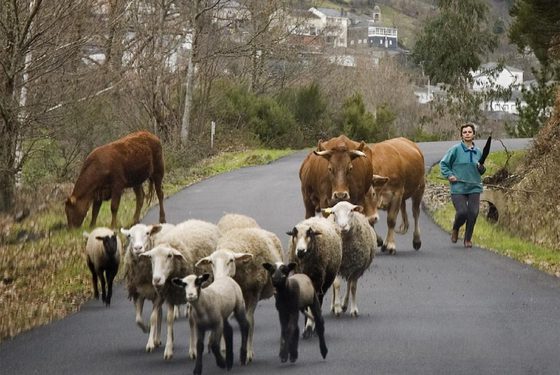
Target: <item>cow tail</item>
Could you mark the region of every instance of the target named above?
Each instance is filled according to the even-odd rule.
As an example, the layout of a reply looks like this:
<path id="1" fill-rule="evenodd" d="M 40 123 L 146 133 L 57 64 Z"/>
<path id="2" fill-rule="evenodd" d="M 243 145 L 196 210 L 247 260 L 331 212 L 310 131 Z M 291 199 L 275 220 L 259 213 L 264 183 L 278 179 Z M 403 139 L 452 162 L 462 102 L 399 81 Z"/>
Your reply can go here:
<path id="1" fill-rule="evenodd" d="M 148 184 L 149 186 L 147 195 L 145 197 L 145 201 L 148 206 L 150 205 L 153 199 L 154 193 L 154 183 L 152 179 L 150 178 L 149 177 Z"/>

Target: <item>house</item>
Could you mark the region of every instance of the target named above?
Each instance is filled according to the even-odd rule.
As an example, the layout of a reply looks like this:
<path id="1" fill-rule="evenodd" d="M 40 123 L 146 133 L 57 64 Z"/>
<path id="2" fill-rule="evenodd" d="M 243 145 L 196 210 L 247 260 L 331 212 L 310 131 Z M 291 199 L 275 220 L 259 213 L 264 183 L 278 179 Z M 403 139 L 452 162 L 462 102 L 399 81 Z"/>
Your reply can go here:
<path id="1" fill-rule="evenodd" d="M 434 99 L 446 97 L 447 93 L 442 88 L 441 86 L 437 85 L 432 85 L 428 84 L 423 87 L 416 87 L 414 91 L 415 96 L 417 97 L 418 103 L 422 104 L 426 104 L 433 101 Z"/>
<path id="2" fill-rule="evenodd" d="M 398 32 L 397 28 L 386 25 L 382 21 L 380 8 L 377 5 L 372 13 L 371 18 L 352 14 L 349 14 L 350 24 L 348 28 L 348 43 L 349 47 L 374 47 L 395 50 L 398 48 Z"/>
<path id="3" fill-rule="evenodd" d="M 494 62 L 490 62 L 480 66 L 480 68 L 473 72 L 471 72 L 474 82 L 472 88 L 475 91 L 487 91 L 493 89 L 506 88 L 504 89 L 510 88 L 515 89 L 520 87 L 523 83 L 523 71 L 513 67 L 505 65 L 500 69 L 498 64 Z"/>
<path id="4" fill-rule="evenodd" d="M 320 30 L 326 39 L 326 44 L 334 47 L 348 47 L 348 40 L 347 36 L 349 20 L 342 9 L 339 11 L 329 8 L 317 8 L 313 7 L 308 10 L 320 19 L 319 23 L 321 28 Z"/>

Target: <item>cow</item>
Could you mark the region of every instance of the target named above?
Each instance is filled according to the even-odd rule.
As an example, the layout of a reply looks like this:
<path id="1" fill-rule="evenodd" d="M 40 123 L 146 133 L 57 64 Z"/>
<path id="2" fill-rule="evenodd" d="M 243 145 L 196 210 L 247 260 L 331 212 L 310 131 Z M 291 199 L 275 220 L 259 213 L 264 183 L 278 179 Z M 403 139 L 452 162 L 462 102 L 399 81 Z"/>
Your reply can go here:
<path id="1" fill-rule="evenodd" d="M 97 218 L 102 202 L 110 199 L 112 216 L 111 227 L 115 228 L 117 224 L 117 214 L 123 189 L 133 188 L 136 198 L 136 208 L 133 218 L 133 224 L 138 223 L 145 195 L 142 186 L 144 181 L 149 180 L 149 187 L 148 200 L 152 197 L 154 188 L 159 201 L 159 223 L 165 223 L 165 214 L 163 204 L 162 180 L 164 175 L 164 163 L 161 143 L 158 137 L 146 131 L 138 131 L 115 141 L 95 148 L 86 158 L 72 192 L 65 202 L 65 210 L 69 227 L 72 228 L 81 226 L 89 208 L 92 204 L 91 227 L 95 227 Z"/>
<path id="2" fill-rule="evenodd" d="M 372 187 L 373 169 L 371 161 L 371 149 L 363 142 L 355 142 L 344 135 L 340 135 L 325 142 L 319 141 L 317 149 L 309 153 L 303 161 L 299 171 L 299 175 L 301 183 L 301 188 L 305 209 L 305 219 L 320 214 L 321 209 L 331 207 L 339 201 L 349 201 L 354 204 L 365 207 L 365 215 L 369 218 L 376 212 L 371 202 L 373 191 Z M 369 193 L 370 199 L 365 198 Z"/>
<path id="3" fill-rule="evenodd" d="M 388 230 L 387 235 L 380 248 L 383 252 L 388 250 L 390 254 L 396 254 L 396 249 L 394 237 L 397 216 L 400 209 L 402 217 L 402 222 L 396 233 L 403 234 L 408 231 L 408 219 L 406 211 L 406 200 L 411 198 L 414 222 L 413 248 L 419 251 L 421 244 L 419 221 L 420 207 L 425 187 L 425 172 L 424 157 L 418 146 L 413 142 L 403 137 L 400 137 L 369 145 L 372 151 L 371 161 L 374 172 L 372 182 L 374 207 L 387 211 L 387 222 Z M 383 238 L 378 235 L 378 239 Z"/>

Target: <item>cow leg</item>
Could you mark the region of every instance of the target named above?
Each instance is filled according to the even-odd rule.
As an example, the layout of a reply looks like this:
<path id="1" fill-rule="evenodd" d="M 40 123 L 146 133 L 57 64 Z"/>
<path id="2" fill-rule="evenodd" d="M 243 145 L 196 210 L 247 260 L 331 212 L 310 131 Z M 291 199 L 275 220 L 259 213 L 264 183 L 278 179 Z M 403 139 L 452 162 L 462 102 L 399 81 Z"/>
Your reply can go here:
<path id="1" fill-rule="evenodd" d="M 409 227 L 408 214 L 407 216 L 406 205 L 406 201 L 405 199 L 401 199 L 400 210 L 402 220 L 401 224 L 396 232 L 399 234 L 403 234 L 407 233 Z"/>
<path id="2" fill-rule="evenodd" d="M 136 207 L 131 226 L 137 224 L 139 221 L 140 215 L 144 200 L 144 195 L 145 197 L 144 191 L 142 185 L 139 185 L 132 188 L 135 194 L 136 200 Z"/>
<path id="3" fill-rule="evenodd" d="M 122 193 L 122 189 L 118 188 L 114 188 L 114 189 L 111 196 L 111 213 L 112 215 L 111 228 L 116 228 L 117 224 L 117 214 L 119 207 Z"/>
<path id="4" fill-rule="evenodd" d="M 396 254 L 395 235 L 395 229 L 398 212 L 400 208 L 400 202 L 402 198 L 402 194 L 394 194 L 390 202 L 389 208 L 387 214 L 387 224 L 388 230 L 386 238 L 382 248 L 383 252 L 383 248 L 391 254 Z"/>
<path id="5" fill-rule="evenodd" d="M 162 182 L 163 176 L 153 176 L 153 180 L 154 186 L 158 200 L 159 204 L 159 222 L 162 223 L 166 223 L 166 219 L 165 214 L 163 202 L 164 200 L 164 194 L 162 188 Z"/>
<path id="6" fill-rule="evenodd" d="M 102 200 L 95 199 L 93 202 L 92 207 L 92 215 L 90 225 L 91 229 L 95 227 L 97 218 L 102 204 Z"/>
<path id="7" fill-rule="evenodd" d="M 414 222 L 413 245 L 414 250 L 419 250 L 421 246 L 421 242 L 419 222 L 420 208 L 424 191 L 424 185 L 421 185 L 412 197 L 412 207 Z"/>

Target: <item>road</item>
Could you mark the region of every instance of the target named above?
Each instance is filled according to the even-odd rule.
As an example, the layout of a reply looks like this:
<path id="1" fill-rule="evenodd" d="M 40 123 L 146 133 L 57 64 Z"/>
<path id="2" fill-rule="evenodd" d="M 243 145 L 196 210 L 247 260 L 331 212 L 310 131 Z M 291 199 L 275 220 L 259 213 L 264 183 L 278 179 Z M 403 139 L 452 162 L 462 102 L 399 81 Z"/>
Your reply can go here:
<path id="1" fill-rule="evenodd" d="M 329 353 L 325 361 L 320 356 L 317 339 L 300 340 L 300 355 L 296 364 L 281 364 L 278 358 L 279 324 L 272 299 L 260 303 L 257 309 L 255 333 L 255 361 L 247 367 L 240 366 L 237 357 L 230 374 L 431 374 L 559 374 L 560 367 L 560 280 L 512 260 L 480 248 L 464 249 L 460 243 L 452 244 L 448 235 L 421 213 L 422 247 L 420 251 L 412 250 L 412 233 L 397 237 L 397 256 L 379 254 L 370 269 L 359 282 L 358 291 L 360 316 L 335 318 L 329 313 L 330 295 L 325 301 L 326 336 Z M 192 372 L 194 364 L 186 358 L 187 342 L 187 324 L 184 318 L 176 322 L 175 358 L 164 362 L 162 346 L 153 353 L 144 353 L 147 336 L 135 326 L 133 306 L 126 298 L 123 286 L 118 285 L 110 308 L 103 307 L 100 301 L 90 301 L 77 313 L 57 322 L 21 334 L 14 339 L 0 344 L 0 374 L 183 374 Z M 240 212 L 254 217 L 263 227 L 276 233 L 286 246 L 288 241 L 287 231 L 303 217 L 304 212 L 299 189 L 298 168 L 306 152 L 299 152 L 268 165 L 246 168 L 211 178 L 191 186 L 165 201 L 168 221 L 177 222 L 191 217 L 216 222 L 224 212 Z M 421 143 L 428 167 L 435 163 L 453 142 Z M 205 355 L 203 373 L 221 374 L 210 355 Z M 526 147 L 527 140 L 513 140 L 506 143 L 509 149 Z M 158 212 L 150 211 L 143 222 L 155 222 Z M 385 233 L 383 213 L 378 231 Z M 501 149 L 501 144 L 494 142 L 493 150 Z M 235 335 L 236 353 L 240 339 Z"/>

